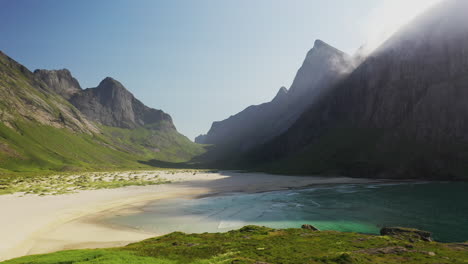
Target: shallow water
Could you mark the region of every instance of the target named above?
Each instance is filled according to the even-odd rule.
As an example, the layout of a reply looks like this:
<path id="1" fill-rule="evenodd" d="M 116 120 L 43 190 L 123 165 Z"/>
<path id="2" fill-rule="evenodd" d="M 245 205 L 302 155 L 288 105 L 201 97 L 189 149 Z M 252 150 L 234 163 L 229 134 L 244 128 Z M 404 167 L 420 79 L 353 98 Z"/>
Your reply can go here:
<path id="1" fill-rule="evenodd" d="M 468 240 L 468 183 L 404 183 L 400 184 L 373 184 L 331 185 L 301 190 L 292 190 L 253 194 L 244 194 L 236 193 L 227 195 L 190 200 L 186 199 L 176 199 L 157 201 L 145 207 L 143 212 L 132 215 L 112 217 L 106 220 L 110 223 L 152 232 L 163 234 L 175 231 L 180 231 L 189 233 L 220 232 L 236 229 L 249 224 L 262 225 L 274 228 L 296 228 L 306 223 L 311 224 L 322 230 L 352 231 L 366 233 L 378 233 L 382 226 L 403 226 L 417 228 L 433 232 L 433 236 L 436 240 L 446 242 L 462 242 Z"/>

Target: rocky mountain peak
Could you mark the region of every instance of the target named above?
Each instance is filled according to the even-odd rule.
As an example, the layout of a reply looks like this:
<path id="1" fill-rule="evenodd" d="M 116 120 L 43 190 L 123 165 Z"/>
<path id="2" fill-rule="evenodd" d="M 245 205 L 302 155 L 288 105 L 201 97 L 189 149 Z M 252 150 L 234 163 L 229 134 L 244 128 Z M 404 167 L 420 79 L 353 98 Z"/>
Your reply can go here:
<path id="1" fill-rule="evenodd" d="M 335 49 L 335 48 L 323 41 L 319 39 L 318 39 L 316 40 L 315 40 L 314 44 L 314 48 L 317 49 Z"/>
<path id="2" fill-rule="evenodd" d="M 277 94 L 278 95 L 283 94 L 287 94 L 288 91 L 286 87 L 282 86 L 279 90 Z"/>
<path id="3" fill-rule="evenodd" d="M 312 97 L 322 92 L 321 89 L 329 86 L 324 84 L 332 80 L 336 80 L 341 75 L 349 73 L 354 68 L 354 64 L 351 56 L 339 50 L 320 40 L 316 40 L 314 46 L 307 54 L 305 59 L 294 80 L 288 93 L 295 98 L 308 98 L 309 102 Z"/>
<path id="4" fill-rule="evenodd" d="M 314 44 L 313 48 L 308 52 L 305 60 L 304 63 L 316 63 L 317 60 L 322 60 L 327 59 L 333 57 L 347 57 L 349 56 L 345 53 L 335 48 L 321 40 L 317 39 Z"/>
<path id="5" fill-rule="evenodd" d="M 52 90 L 66 99 L 70 98 L 75 94 L 81 91 L 82 89 L 78 81 L 73 77 L 71 73 L 68 69 L 52 70 L 36 69 L 34 73 L 35 78 L 47 84 Z"/>
<path id="6" fill-rule="evenodd" d="M 135 98 L 133 94 L 125 88 L 123 84 L 116 80 L 110 77 L 105 77 L 96 88 L 89 88 L 74 96 L 69 101 L 89 118 L 104 125 L 125 128 L 134 128 L 154 124 L 160 124 L 164 123 L 165 128 L 175 129 L 170 116 L 162 111 L 145 106 L 142 102 Z"/>
<path id="7" fill-rule="evenodd" d="M 287 97 L 288 92 L 287 88 L 283 86 L 284 87 L 281 87 L 272 101 L 272 102 L 276 102 L 282 100 Z"/>
<path id="8" fill-rule="evenodd" d="M 95 88 L 91 88 L 95 94 L 99 94 L 102 103 L 118 103 L 116 102 L 123 103 L 124 101 L 131 102 L 134 98 L 133 94 L 126 89 L 120 82 L 110 77 L 107 77 L 101 81 L 99 85 Z"/>
<path id="9" fill-rule="evenodd" d="M 111 77 L 106 77 L 100 82 L 99 86 L 113 86 L 121 88 L 124 88 L 122 84 L 118 81 Z"/>

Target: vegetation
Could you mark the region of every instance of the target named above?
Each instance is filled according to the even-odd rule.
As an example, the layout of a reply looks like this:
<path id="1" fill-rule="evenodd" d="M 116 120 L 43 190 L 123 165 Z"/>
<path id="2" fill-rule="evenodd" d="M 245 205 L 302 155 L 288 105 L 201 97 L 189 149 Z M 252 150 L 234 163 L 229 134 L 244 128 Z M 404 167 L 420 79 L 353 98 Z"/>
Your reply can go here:
<path id="1" fill-rule="evenodd" d="M 52 171 L 73 171 L 127 169 L 147 169 L 153 167 L 145 162 L 153 159 L 176 163 L 188 160 L 204 151 L 203 147 L 192 142 L 174 130 L 168 131 L 159 131 L 148 128 L 139 128 L 134 130 L 108 127 L 102 127 L 103 133 L 99 135 L 82 133 L 75 133 L 67 129 L 56 128 L 27 121 L 17 121 L 13 130 L 0 122 L 0 160 L 1 174 L 12 174 L 19 172 L 35 172 L 46 173 Z"/>
<path id="2" fill-rule="evenodd" d="M 71 174 L 50 175 L 46 175 L 30 177 L 13 177 L 5 178 L 0 180 L 0 194 L 9 194 L 16 193 L 44 195 L 56 195 L 76 192 L 82 190 L 108 189 L 129 186 L 134 186 L 155 185 L 169 182 L 160 178 L 157 171 L 134 171 L 132 172 L 99 172 Z"/>
<path id="3" fill-rule="evenodd" d="M 50 254 L 29 256 L 3 262 L 6 264 L 14 264 L 103 263 L 107 264 L 128 263 L 156 263 L 160 264 L 213 263 L 259 264 L 274 263 L 326 263 L 331 264 L 374 263 L 449 263 L 453 264 L 464 263 L 468 260 L 468 244 L 445 244 L 414 239 L 414 237 L 404 237 L 380 236 L 352 233 L 346 233 L 331 231 L 315 231 L 304 229 L 293 229 L 277 230 L 264 227 L 247 226 L 239 230 L 221 233 L 187 234 L 178 232 L 132 244 L 125 247 L 110 249 L 84 250 L 63 251 Z"/>

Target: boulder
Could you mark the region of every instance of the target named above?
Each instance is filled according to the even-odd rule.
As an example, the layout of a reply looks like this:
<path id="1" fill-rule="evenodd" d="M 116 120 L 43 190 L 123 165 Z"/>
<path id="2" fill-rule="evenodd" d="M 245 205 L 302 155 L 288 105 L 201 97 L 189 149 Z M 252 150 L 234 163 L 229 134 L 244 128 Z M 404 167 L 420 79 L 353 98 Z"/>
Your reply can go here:
<path id="1" fill-rule="evenodd" d="M 300 227 L 303 229 L 305 229 L 315 231 L 319 231 L 317 228 L 313 226 L 308 224 L 305 224 Z"/>
<path id="2" fill-rule="evenodd" d="M 434 240 L 432 238 L 430 232 L 416 229 L 399 227 L 385 227 L 380 230 L 380 234 L 389 236 L 405 238 L 409 238 L 411 240 L 415 240 L 413 239 L 427 241 L 429 242 Z"/>

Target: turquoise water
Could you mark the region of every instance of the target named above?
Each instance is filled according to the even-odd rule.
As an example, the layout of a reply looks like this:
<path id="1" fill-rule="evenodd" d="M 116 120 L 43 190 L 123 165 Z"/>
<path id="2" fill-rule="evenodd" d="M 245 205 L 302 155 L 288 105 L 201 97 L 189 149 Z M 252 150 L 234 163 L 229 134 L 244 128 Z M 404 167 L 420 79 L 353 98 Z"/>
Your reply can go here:
<path id="1" fill-rule="evenodd" d="M 300 190 L 293 190 L 251 194 L 235 193 L 223 196 L 208 197 L 194 200 L 174 199 L 155 202 L 145 207 L 143 212 L 131 215 L 113 217 L 106 220 L 112 223 L 162 234 L 177 231 L 190 233 L 219 232 L 236 229 L 249 224 L 261 225 L 277 228 L 299 227 L 306 223 L 311 224 L 322 230 L 352 231 L 366 233 L 378 233 L 382 226 L 403 226 L 417 228 L 433 232 L 433 236 L 436 240 L 446 242 L 462 242 L 468 240 L 468 183 L 405 183 L 403 184 L 370 184 L 332 185 Z"/>

